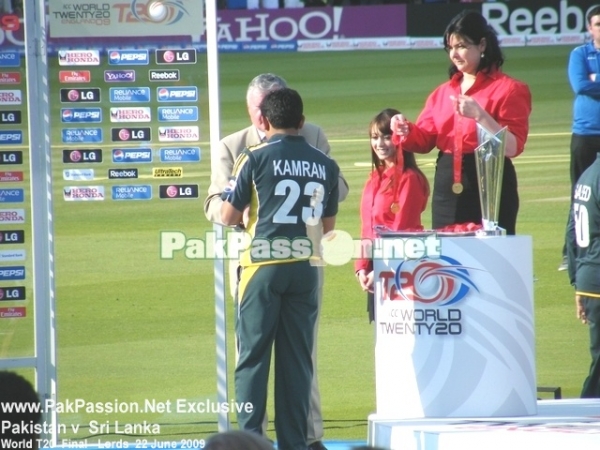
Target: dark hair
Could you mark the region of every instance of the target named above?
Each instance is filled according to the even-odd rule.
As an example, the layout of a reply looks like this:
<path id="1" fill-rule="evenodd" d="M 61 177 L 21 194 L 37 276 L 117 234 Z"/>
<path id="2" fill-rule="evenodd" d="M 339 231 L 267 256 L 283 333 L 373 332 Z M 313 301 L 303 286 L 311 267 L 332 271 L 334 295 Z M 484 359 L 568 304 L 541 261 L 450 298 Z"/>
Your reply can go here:
<path id="1" fill-rule="evenodd" d="M 23 423 L 30 424 L 39 424 L 41 419 L 41 406 L 39 398 L 31 383 L 21 376 L 13 372 L 3 371 L 0 374 L 0 403 L 11 403 L 22 411 L 14 410 L 10 412 L 0 410 L 0 422 L 6 421 L 10 424 L 19 425 Z M 17 441 L 25 443 L 26 448 L 38 449 L 37 440 L 40 436 L 34 430 L 21 432 L 13 432 L 13 427 L 10 427 L 5 433 L 7 438 Z"/>
<path id="2" fill-rule="evenodd" d="M 391 124 L 391 118 L 395 115 L 400 114 L 400 111 L 392 108 L 387 108 L 383 110 L 372 119 L 369 126 L 369 138 L 372 134 L 373 129 L 377 129 L 382 135 L 392 135 Z M 428 187 L 429 185 L 427 179 L 423 172 L 418 167 L 414 153 L 412 152 L 402 150 L 403 162 L 402 171 L 411 170 L 417 172 L 424 183 Z M 380 176 L 385 166 L 385 162 L 379 159 L 371 145 L 371 151 L 372 163 L 374 168 Z"/>
<path id="3" fill-rule="evenodd" d="M 262 101 L 260 107 L 261 113 L 269 122 L 274 128 L 281 129 L 299 129 L 303 119 L 303 103 L 301 98 L 297 91 L 289 88 L 281 88 L 267 94 Z"/>
<path id="4" fill-rule="evenodd" d="M 217 433 L 209 437 L 206 443 L 205 450 L 273 450 L 274 448 L 271 442 L 261 435 L 249 431 L 241 430 L 231 430 L 228 431 Z"/>
<path id="5" fill-rule="evenodd" d="M 595 16 L 600 15 L 600 5 L 595 5 L 597 6 L 593 6 L 587 13 L 586 17 L 588 24 L 591 24 L 592 18 Z"/>
<path id="6" fill-rule="evenodd" d="M 464 10 L 454 17 L 446 28 L 443 39 L 444 48 L 447 48 L 449 40 L 452 35 L 457 35 L 478 46 L 484 38 L 486 45 L 477 71 L 489 72 L 490 70 L 500 68 L 504 62 L 504 57 L 500 48 L 496 33 L 486 20 L 479 12 L 472 10 Z M 459 71 L 454 64 L 450 65 L 449 72 L 450 78 Z"/>

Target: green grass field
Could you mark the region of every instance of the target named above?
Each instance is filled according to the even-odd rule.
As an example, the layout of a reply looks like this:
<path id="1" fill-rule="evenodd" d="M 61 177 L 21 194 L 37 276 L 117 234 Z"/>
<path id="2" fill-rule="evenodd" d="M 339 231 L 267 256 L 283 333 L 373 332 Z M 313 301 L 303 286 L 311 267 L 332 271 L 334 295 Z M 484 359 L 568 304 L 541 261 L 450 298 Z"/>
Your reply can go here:
<path id="1" fill-rule="evenodd" d="M 203 238 L 212 227 L 203 216 L 202 204 L 210 179 L 208 134 L 207 69 L 202 54 L 192 81 L 200 87 L 202 162 L 184 165 L 184 183 L 199 183 L 200 200 L 117 202 L 65 202 L 61 191 L 66 184 L 115 184 L 112 180 L 76 183 L 62 181 L 63 163 L 58 124 L 55 129 L 54 157 L 56 284 L 58 332 L 58 389 L 60 401 L 82 399 L 88 402 L 130 402 L 216 399 L 214 284 L 212 261 L 187 259 L 181 251 L 171 260 L 160 259 L 160 231 L 182 231 L 187 237 Z M 505 72 L 528 83 L 534 96 L 529 138 L 525 153 L 516 159 L 521 201 L 517 232 L 533 236 L 534 253 L 537 373 L 538 386 L 561 386 L 564 397 L 576 397 L 589 365 L 587 329 L 575 319 L 573 291 L 564 272 L 558 272 L 568 205 L 568 168 L 572 95 L 566 79 L 566 63 L 570 47 L 506 48 Z M 369 170 L 369 151 L 366 127 L 373 116 L 385 107 L 396 107 L 414 121 L 431 89 L 446 79 L 447 59 L 443 51 L 375 51 L 371 52 L 224 54 L 219 58 L 222 136 L 248 125 L 244 94 L 248 81 L 258 73 L 270 71 L 282 75 L 304 98 L 306 119 L 323 127 L 331 142 L 332 152 L 350 185 L 350 195 L 340 208 L 337 227 L 358 236 L 360 192 Z M 326 280 L 319 341 L 319 374 L 327 439 L 366 439 L 368 414 L 375 410 L 374 361 L 374 328 L 367 321 L 364 296 L 354 279 L 352 266 L 326 267 Z M 114 414 L 80 412 L 60 414 L 60 421 L 68 427 L 61 437 L 79 439 L 109 431 L 102 439 L 114 440 L 114 421 L 161 423 L 160 435 L 150 439 L 202 438 L 217 430 L 216 414 L 168 413 Z M 25 337 L 3 343 L 3 355 L 19 354 Z M 432 181 L 434 153 L 419 156 L 419 164 Z M 232 333 L 233 315 L 228 310 L 230 376 L 233 368 Z M 14 336 L 23 335 L 20 323 L 9 325 Z M 424 223 L 430 225 L 430 212 L 424 212 Z M 94 429 L 101 424 L 110 424 L 110 429 Z M 76 432 L 69 426 L 82 425 Z"/>

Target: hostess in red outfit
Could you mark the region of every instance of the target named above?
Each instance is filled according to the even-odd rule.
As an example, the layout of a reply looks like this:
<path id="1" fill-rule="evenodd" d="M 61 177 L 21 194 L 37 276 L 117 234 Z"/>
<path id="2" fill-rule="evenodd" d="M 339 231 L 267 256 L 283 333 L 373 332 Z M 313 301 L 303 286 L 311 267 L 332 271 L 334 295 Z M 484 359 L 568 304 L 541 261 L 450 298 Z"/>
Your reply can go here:
<path id="1" fill-rule="evenodd" d="M 381 167 L 373 171 L 370 175 L 363 190 L 360 208 L 361 220 L 361 239 L 372 239 L 376 238 L 374 227 L 380 225 L 394 231 L 406 230 L 413 231 L 422 230 L 421 214 L 426 208 L 429 189 L 425 181 L 417 171 L 410 169 L 404 170 L 396 165 L 391 167 Z M 364 269 L 369 273 L 372 269 L 372 260 L 365 258 L 356 260 L 355 265 L 355 272 Z"/>

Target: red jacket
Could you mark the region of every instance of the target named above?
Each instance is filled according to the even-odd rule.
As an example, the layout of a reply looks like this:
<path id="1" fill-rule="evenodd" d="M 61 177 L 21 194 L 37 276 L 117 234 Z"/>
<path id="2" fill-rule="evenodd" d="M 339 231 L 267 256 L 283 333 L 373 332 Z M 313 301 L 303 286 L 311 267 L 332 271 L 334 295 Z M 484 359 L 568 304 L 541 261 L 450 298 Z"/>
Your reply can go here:
<path id="1" fill-rule="evenodd" d="M 421 214 L 427 206 L 428 192 L 428 186 L 415 170 L 400 171 L 393 167 L 382 171 L 381 178 L 377 169 L 370 174 L 363 190 L 360 208 L 361 220 L 361 239 L 372 239 L 377 238 L 373 228 L 377 225 L 382 225 L 393 231 L 399 231 L 403 230 L 412 231 L 422 230 Z M 355 260 L 355 272 L 361 269 L 372 270 L 372 260 L 365 258 Z M 394 178 L 399 179 L 394 184 Z"/>

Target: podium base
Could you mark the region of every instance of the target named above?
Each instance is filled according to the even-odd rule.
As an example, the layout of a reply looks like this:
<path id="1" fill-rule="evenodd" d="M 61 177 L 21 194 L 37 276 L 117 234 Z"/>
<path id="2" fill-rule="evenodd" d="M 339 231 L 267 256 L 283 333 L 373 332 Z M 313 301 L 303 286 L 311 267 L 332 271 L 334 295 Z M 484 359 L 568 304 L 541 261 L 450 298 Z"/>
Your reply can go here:
<path id="1" fill-rule="evenodd" d="M 368 445 L 376 447 L 380 447 L 392 450 L 470 450 L 493 449 L 530 450 L 535 448 L 558 449 L 597 450 L 600 446 L 600 399 L 567 399 L 563 400 L 538 400 L 538 414 L 534 416 L 497 418 L 407 419 L 400 420 L 371 413 L 368 419 Z"/>

